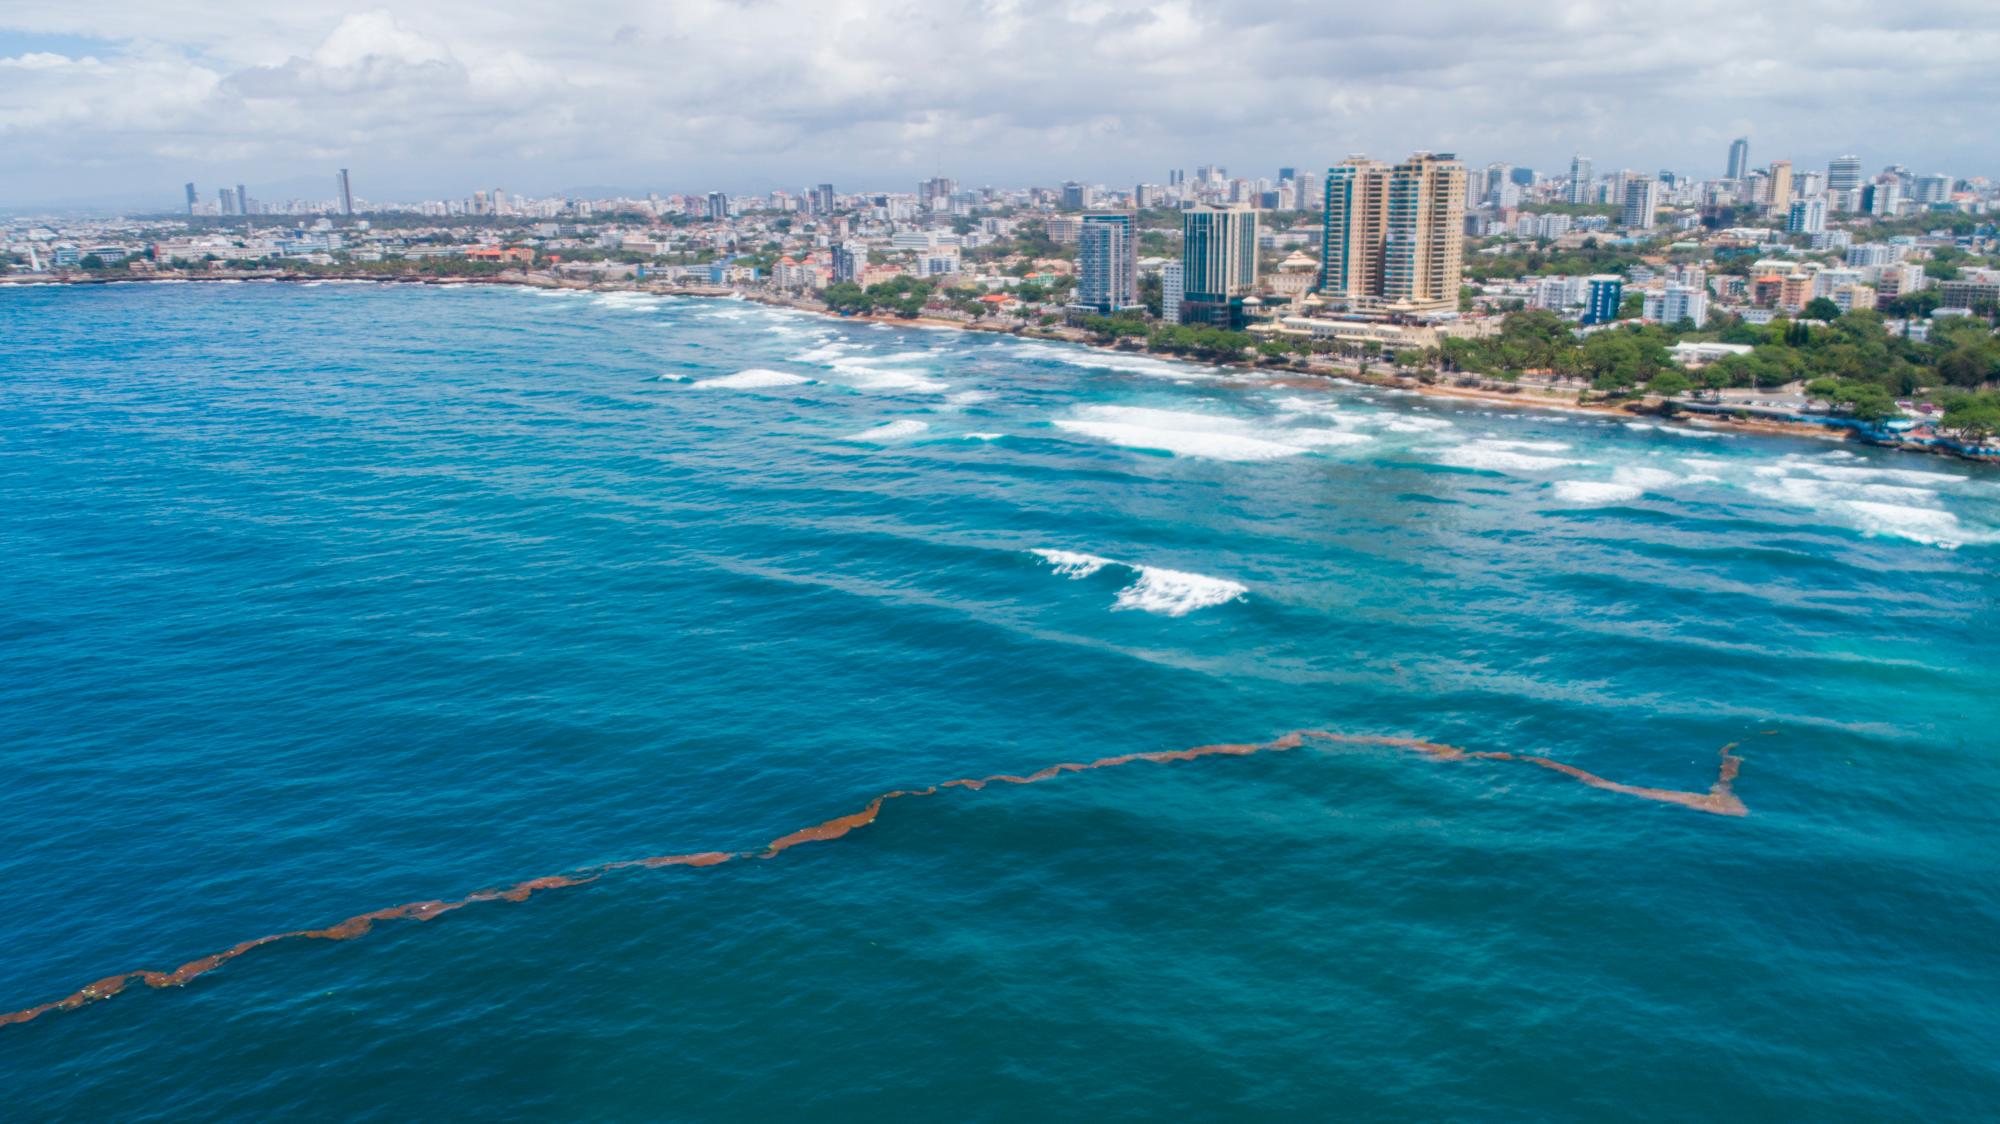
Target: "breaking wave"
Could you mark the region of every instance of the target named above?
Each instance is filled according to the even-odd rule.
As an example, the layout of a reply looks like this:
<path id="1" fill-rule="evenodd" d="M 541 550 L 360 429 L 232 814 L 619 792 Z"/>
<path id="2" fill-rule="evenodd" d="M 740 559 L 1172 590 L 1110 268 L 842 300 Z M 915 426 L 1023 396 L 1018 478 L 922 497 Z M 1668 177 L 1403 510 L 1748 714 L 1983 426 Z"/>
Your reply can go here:
<path id="1" fill-rule="evenodd" d="M 1116 567 L 1133 572 L 1134 580 L 1117 592 L 1112 610 L 1136 610 L 1172 617 L 1184 616 L 1195 611 L 1241 599 L 1247 594 L 1247 587 L 1236 581 L 1190 572 L 1134 564 L 1085 553 L 1055 549 L 1040 548 L 1030 551 L 1049 565 L 1059 575 L 1072 579 L 1086 578 L 1108 567 Z"/>
<path id="2" fill-rule="evenodd" d="M 928 430 L 928 422 L 902 418 L 841 438 L 845 441 L 880 444 L 904 440 L 920 435 Z"/>
<path id="3" fill-rule="evenodd" d="M 729 375 L 699 380 L 692 383 L 693 388 L 749 390 L 808 384 L 814 380 L 797 374 L 761 368 L 751 368 Z"/>

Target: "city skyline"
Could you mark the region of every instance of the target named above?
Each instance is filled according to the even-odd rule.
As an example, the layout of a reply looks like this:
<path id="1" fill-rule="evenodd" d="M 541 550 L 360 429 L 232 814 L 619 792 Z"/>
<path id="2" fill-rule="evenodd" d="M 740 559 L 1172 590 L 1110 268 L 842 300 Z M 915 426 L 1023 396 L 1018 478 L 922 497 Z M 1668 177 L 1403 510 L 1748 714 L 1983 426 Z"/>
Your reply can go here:
<path id="1" fill-rule="evenodd" d="M 1671 167 L 1699 177 L 1723 174 L 1731 140 L 1749 137 L 1753 164 L 1786 157 L 1805 168 L 1854 152 L 1868 169 L 1891 163 L 1964 175 L 1995 174 L 1963 142 L 1978 131 L 1970 112 L 2000 88 L 1979 62 L 2000 42 L 2000 12 L 1950 3 L 1906 15 L 1843 7 L 1837 18 L 1787 21 L 1716 8 L 1716 19 L 1742 34 L 1711 36 L 1697 10 L 1671 28 L 1650 27 L 1616 6 L 1566 11 L 1329 12 L 1298 5 L 1242 14 L 1183 4 L 1128 10 L 1015 3 L 901 11 L 715 4 L 619 10 L 585 21 L 487 5 L 392 14 L 308 3 L 250 13 L 203 4 L 171 15 L 121 5 L 0 16 L 0 132 L 23 157 L 0 172 L 0 207 L 64 202 L 172 207 L 185 181 L 243 183 L 269 194 L 348 165 L 373 199 L 439 195 L 479 181 L 537 194 L 600 184 L 630 190 L 794 190 L 830 179 L 881 191 L 945 171 L 964 183 L 1142 182 L 1202 160 L 1268 175 L 1281 165 L 1322 168 L 1355 151 L 1454 150 L 1474 165 L 1498 158 L 1555 173 L 1581 151 L 1601 169 Z M 950 82 L 909 75 L 917 57 L 950 60 Z"/>

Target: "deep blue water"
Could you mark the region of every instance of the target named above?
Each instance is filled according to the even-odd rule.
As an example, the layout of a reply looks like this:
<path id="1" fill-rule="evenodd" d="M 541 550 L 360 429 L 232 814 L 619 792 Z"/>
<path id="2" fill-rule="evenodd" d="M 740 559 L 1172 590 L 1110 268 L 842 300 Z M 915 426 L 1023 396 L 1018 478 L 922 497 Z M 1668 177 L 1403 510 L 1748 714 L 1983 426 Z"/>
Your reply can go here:
<path id="1" fill-rule="evenodd" d="M 893 803 L 872 827 L 760 862 L 620 873 L 586 886 L 380 927 L 366 939 L 272 944 L 194 980 L 0 1028 L 0 1082 L 20 1118 L 1115 1119 L 1982 1119 L 2000 1103 L 2000 700 L 2000 472 L 1818 441 L 1691 434 L 1572 414 L 1511 412 L 1336 386 L 1279 386 L 1213 370 L 994 337 L 844 323 L 730 302 L 460 289 L 240 284 L 0 289 L 0 1011 L 44 1003 L 117 971 L 171 968 L 252 937 L 627 857 L 748 847 L 858 808 L 879 791 L 1124 753 L 1267 739 L 1302 726 L 1547 756 L 1626 784 L 1705 791 L 1725 743 L 1742 742 L 1741 819 L 1593 788 L 1545 768 L 1364 746 L 1132 766 Z"/>

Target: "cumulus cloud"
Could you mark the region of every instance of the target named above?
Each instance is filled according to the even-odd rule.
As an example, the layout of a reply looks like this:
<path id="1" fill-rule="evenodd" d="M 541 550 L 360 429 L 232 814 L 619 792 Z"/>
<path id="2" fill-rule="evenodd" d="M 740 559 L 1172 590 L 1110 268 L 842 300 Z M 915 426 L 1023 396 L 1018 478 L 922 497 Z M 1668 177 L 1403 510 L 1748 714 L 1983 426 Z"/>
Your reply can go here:
<path id="1" fill-rule="evenodd" d="M 1064 0 L 613 0 L 577 6 L 454 0 L 370 11 L 314 0 L 254 8 L 220 0 L 168 4 L 101 0 L 0 16 L 0 44 L 26 44 L 0 61 L 0 199 L 53 198 L 108 180 L 170 189 L 182 179 L 273 181 L 347 164 L 375 195 L 500 183 L 527 190 L 601 181 L 665 190 L 762 189 L 834 178 L 844 185 L 898 187 L 939 169 L 969 182 L 1162 179 L 1167 168 L 1217 160 L 1246 173 L 1320 165 L 1354 150 L 1395 155 L 1420 147 L 1554 168 L 1577 150 L 1616 165 L 1715 173 L 1731 136 L 1750 133 L 1755 158 L 1791 157 L 1808 166 L 1838 152 L 1973 175 L 1995 172 L 1976 112 L 1999 94 L 2000 9 L 1986 0 L 1943 0 L 1912 7 L 1834 0 L 1778 7 L 1689 0 L 1670 8 L 1615 0 L 1507 5 L 1461 0 L 1399 5 L 1320 0 Z M 36 37 L 103 44 L 89 52 L 35 47 Z"/>

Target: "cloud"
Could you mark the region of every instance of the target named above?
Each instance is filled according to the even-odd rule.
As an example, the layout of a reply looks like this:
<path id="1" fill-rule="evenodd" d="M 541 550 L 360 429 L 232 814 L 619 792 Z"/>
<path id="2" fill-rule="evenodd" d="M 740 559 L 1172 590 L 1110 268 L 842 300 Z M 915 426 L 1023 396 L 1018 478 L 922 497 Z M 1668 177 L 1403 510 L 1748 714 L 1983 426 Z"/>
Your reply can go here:
<path id="1" fill-rule="evenodd" d="M 1689 0 L 1671 10 L 1617 0 L 1505 6 L 1467 0 L 1404 4 L 1277 0 L 1255 5 L 1204 0 L 624 0 L 580 6 L 457 0 L 366 12 L 319 0 L 246 8 L 221 0 L 166 5 L 103 0 L 0 16 L 0 41 L 65 45 L 0 57 L 0 140 L 16 157 L 0 167 L 0 198 L 55 197 L 115 178 L 170 189 L 185 178 L 257 182 L 352 166 L 364 193 L 382 196 L 500 183 L 526 190 L 608 181 L 664 190 L 763 189 L 822 180 L 893 189 L 940 168 L 966 182 L 1163 179 L 1166 168 L 1216 160 L 1248 174 L 1322 164 L 1354 150 L 1394 156 L 1421 147 L 1555 168 L 1580 149 L 1599 164 L 1715 173 L 1730 137 L 1749 132 L 1757 160 L 1789 156 L 1808 166 L 1840 152 L 1971 175 L 1995 173 L 1976 110 L 2000 95 L 2000 6 L 1955 0 L 1905 7 L 1837 0 L 1778 8 Z"/>

